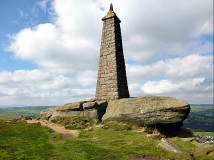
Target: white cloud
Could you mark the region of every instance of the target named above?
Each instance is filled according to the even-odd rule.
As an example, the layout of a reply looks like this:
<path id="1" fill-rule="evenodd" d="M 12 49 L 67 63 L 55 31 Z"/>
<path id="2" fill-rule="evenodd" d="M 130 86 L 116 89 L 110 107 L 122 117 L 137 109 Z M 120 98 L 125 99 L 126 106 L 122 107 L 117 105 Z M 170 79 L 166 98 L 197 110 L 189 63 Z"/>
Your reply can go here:
<path id="1" fill-rule="evenodd" d="M 213 96 L 211 91 L 212 87 L 213 61 L 213 42 L 208 37 L 213 37 L 213 1 L 193 0 L 185 1 L 187 0 L 174 1 L 162 0 L 158 2 L 147 0 L 126 1 L 118 0 L 113 3 L 115 11 L 122 22 L 121 26 L 125 59 L 127 63 L 127 74 L 131 96 L 146 94 L 169 94 L 177 98 L 188 98 L 192 102 L 210 102 Z M 11 44 L 6 49 L 14 53 L 14 57 L 18 59 L 31 61 L 37 64 L 39 69 L 25 71 L 19 70 L 12 72 L 5 71 L 0 73 L 0 95 L 3 95 L 0 100 L 5 102 L 11 98 L 14 102 L 19 101 L 28 104 L 33 101 L 36 104 L 47 104 L 62 103 L 72 101 L 76 101 L 83 98 L 90 98 L 94 97 L 96 82 L 102 24 L 101 18 L 106 14 L 109 8 L 110 0 L 90 0 L 86 1 L 80 0 L 54 0 L 52 1 L 44 0 L 35 3 L 45 10 L 51 10 L 50 18 L 52 23 L 46 23 L 37 25 L 31 28 L 27 28 L 20 30 L 17 34 L 11 35 Z M 51 8 L 46 4 L 51 2 Z"/>
<path id="2" fill-rule="evenodd" d="M 170 80 L 152 81 L 154 82 L 150 81 L 146 82 L 141 88 L 144 93 L 149 94 L 161 94 L 165 93 L 180 92 L 185 92 L 195 90 L 197 90 L 197 88 L 204 80 L 204 78 L 194 78 L 194 79 L 187 81 L 183 81 L 178 83 L 174 83 Z"/>
<path id="3" fill-rule="evenodd" d="M 41 24 L 32 28 L 27 28 L 22 30 L 15 35 L 11 36 L 12 41 L 11 45 L 6 49 L 15 53 L 15 57 L 18 58 L 33 61 L 37 63 L 39 67 L 45 68 L 55 73 L 59 73 L 66 74 L 76 73 L 82 70 L 89 69 L 96 69 L 98 65 L 99 49 L 99 44 L 101 32 L 101 20 L 97 17 L 101 12 L 97 5 L 89 1 L 86 3 L 90 6 L 84 5 L 80 5 L 79 2 L 69 1 L 59 1 L 55 0 L 57 1 L 53 1 L 53 7 L 55 14 L 54 24 L 49 23 Z M 83 19 L 86 15 L 90 15 L 90 19 L 88 18 Z M 93 21 L 93 25 L 91 25 L 91 21 Z"/>
<path id="4" fill-rule="evenodd" d="M 205 78 L 194 78 L 192 79 L 186 80 L 178 82 L 167 79 L 162 80 L 158 81 L 147 81 L 145 84 L 141 85 L 136 83 L 132 84 L 129 85 L 129 89 L 132 94 L 132 96 L 149 95 L 169 96 L 172 97 L 182 100 L 184 100 L 192 104 L 203 103 L 208 104 L 212 104 L 213 102 L 213 83 L 207 83 L 205 82 Z"/>
<path id="5" fill-rule="evenodd" d="M 201 76 L 209 78 L 211 78 L 210 75 L 212 73 L 213 67 L 212 62 L 213 62 L 212 58 L 214 57 L 210 56 L 203 56 L 196 54 L 191 54 L 191 55 L 181 58 L 170 58 L 165 60 L 165 61 L 161 60 L 154 63 L 150 65 L 127 65 L 127 72 L 128 80 L 132 83 L 137 80 L 138 81 L 145 81 L 159 79 L 164 77 L 168 77 L 174 80 L 176 79 L 179 80 L 183 80 L 187 79 Z"/>
<path id="6" fill-rule="evenodd" d="M 115 11 L 122 20 L 121 26 L 124 44 L 125 60 L 134 60 L 141 64 L 150 63 L 169 55 L 180 56 L 196 52 L 200 50 L 202 55 L 205 51 L 212 52 L 212 42 L 205 44 L 199 41 L 195 41 L 195 38 L 199 37 L 205 34 L 212 34 L 213 23 L 211 0 L 205 3 L 200 0 L 194 1 L 182 1 L 170 2 L 163 0 L 159 3 L 148 1 L 138 1 L 134 3 L 131 1 L 126 1 L 122 3 L 119 1 L 114 2 Z M 108 9 L 110 1 L 87 1 L 82 5 L 83 1 L 54 0 L 52 4 L 52 8 L 54 12 L 54 19 L 53 24 L 41 24 L 33 29 L 28 28 L 21 31 L 16 35 L 13 36 L 13 42 L 8 49 L 14 52 L 17 58 L 26 59 L 34 61 L 40 66 L 59 73 L 73 73 L 80 70 L 84 70 L 89 67 L 92 70 L 96 70 L 98 62 L 102 23 L 100 19 L 105 15 L 107 11 L 101 11 L 100 7 Z M 41 6 L 45 8 L 46 1 L 41 1 Z M 129 7 L 129 13 L 125 8 Z M 141 17 L 135 18 L 138 15 L 142 15 Z M 201 9 L 196 12 L 199 8 Z"/>
<path id="7" fill-rule="evenodd" d="M 81 84 L 83 87 L 93 87 L 93 89 L 95 85 L 97 80 L 97 73 L 96 71 L 86 70 L 87 71 L 80 72 L 77 74 L 77 78 L 76 79 L 77 83 Z"/>
<path id="8" fill-rule="evenodd" d="M 131 59 L 139 63 L 144 64 L 148 64 L 156 61 L 164 56 L 174 55 L 175 56 L 184 56 L 188 55 L 191 51 L 195 52 L 195 46 L 193 43 L 195 39 L 207 34 L 212 35 L 213 31 L 213 7 L 212 9 L 213 1 L 206 1 L 206 2 L 199 0 L 194 1 L 192 0 L 188 2 L 184 0 L 171 2 L 164 0 L 158 2 L 154 1 L 134 1 L 136 2 L 127 1 L 123 2 L 120 6 L 121 17 L 122 21 L 121 26 L 124 39 L 124 48 L 126 59 Z M 204 46 L 203 42 L 202 44 L 198 43 L 196 48 L 200 48 Z M 123 8 L 127 7 L 131 10 L 134 12 L 128 12 Z M 138 39 L 134 38 L 138 36 Z M 209 50 L 212 52 L 212 49 Z"/>
<path id="9" fill-rule="evenodd" d="M 201 26 L 200 30 L 202 34 L 212 34 L 213 32 L 213 19 L 210 20 L 206 22 Z"/>
<path id="10" fill-rule="evenodd" d="M 128 86 L 130 95 L 131 97 L 134 96 L 139 96 L 143 94 L 143 92 L 142 92 L 140 84 L 136 83 L 133 83 Z"/>
<path id="11" fill-rule="evenodd" d="M 19 104 L 34 105 L 40 104 L 45 105 L 58 105 L 62 103 L 65 103 L 92 98 L 94 97 L 95 89 L 81 89 L 87 82 L 87 85 L 91 85 L 89 82 L 81 81 L 81 77 L 82 75 L 77 78 L 70 78 L 59 75 L 52 74 L 48 72 L 36 69 L 34 70 L 17 70 L 13 72 L 4 71 L 0 72 L 0 95 L 1 105 L 13 103 Z M 88 75 L 89 79 L 94 79 Z M 88 70 L 85 74 L 90 73 Z"/>

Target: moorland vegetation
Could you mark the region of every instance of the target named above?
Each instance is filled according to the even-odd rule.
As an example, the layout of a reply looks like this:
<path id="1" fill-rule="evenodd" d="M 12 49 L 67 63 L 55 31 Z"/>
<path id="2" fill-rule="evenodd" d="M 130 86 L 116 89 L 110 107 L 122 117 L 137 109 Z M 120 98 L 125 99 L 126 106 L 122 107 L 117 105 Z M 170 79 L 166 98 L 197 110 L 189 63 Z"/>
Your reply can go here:
<path id="1" fill-rule="evenodd" d="M 25 122 L 26 117 L 31 116 L 33 112 L 36 116 L 43 108 L 25 107 L 26 113 L 23 108 L 13 108 L 9 114 L 8 108 L 0 108 L 0 115 L 3 115 L 3 111 L 7 111 L 7 117 L 1 118 L 0 123 L 0 159 L 32 159 L 36 160 L 45 159 L 76 159 L 74 160 L 103 159 L 139 159 L 145 157 L 150 158 L 152 157 L 158 159 L 195 159 L 199 160 L 212 159 L 214 153 L 198 149 L 204 146 L 203 144 L 195 145 L 195 141 L 194 138 L 171 137 L 170 140 L 174 143 L 180 146 L 189 152 L 191 154 L 180 154 L 168 151 L 157 145 L 162 141 L 160 140 L 166 136 L 160 132 L 158 137 L 148 137 L 148 133 L 158 134 L 158 130 L 151 130 L 141 127 L 133 126 L 128 124 L 113 122 L 100 122 L 84 117 L 77 117 L 74 119 L 60 119 L 54 122 L 64 126 L 67 129 L 78 130 L 80 134 L 77 138 L 73 138 L 72 136 L 60 134 L 47 127 L 42 126 L 40 123 L 35 123 L 29 124 Z M 210 109 L 211 106 L 204 108 L 201 106 L 196 109 L 192 106 L 189 118 L 186 120 L 189 120 L 195 112 L 208 113 L 205 109 Z M 18 117 L 21 109 L 25 118 L 20 122 L 20 118 L 13 119 L 10 121 L 7 120 L 11 118 L 10 113 Z M 211 135 L 214 132 L 203 132 Z M 197 120 L 201 120 L 201 118 L 196 118 Z M 202 129 L 198 131 L 207 131 Z M 205 122 L 209 123 L 209 119 Z"/>

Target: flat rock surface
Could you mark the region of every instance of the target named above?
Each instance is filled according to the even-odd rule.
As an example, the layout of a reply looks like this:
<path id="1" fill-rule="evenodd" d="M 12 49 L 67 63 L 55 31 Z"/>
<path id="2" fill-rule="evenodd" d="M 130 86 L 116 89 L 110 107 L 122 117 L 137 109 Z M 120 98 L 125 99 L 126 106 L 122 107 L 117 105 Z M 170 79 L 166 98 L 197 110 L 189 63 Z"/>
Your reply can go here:
<path id="1" fill-rule="evenodd" d="M 144 96 L 140 97 L 132 98 L 127 98 L 116 100 L 109 101 L 106 112 L 101 120 L 105 120 L 109 119 L 116 120 L 118 119 L 122 121 L 129 122 L 133 122 L 142 125 L 148 125 L 167 124 L 171 124 L 183 122 L 187 117 L 190 111 L 190 107 L 188 103 L 187 102 L 178 100 L 170 97 L 160 96 Z"/>
<path id="2" fill-rule="evenodd" d="M 82 104 L 84 103 L 82 102 L 72 102 L 74 103 L 70 103 L 59 106 L 55 108 L 55 111 L 64 111 L 62 112 L 71 111 L 78 111 L 76 110 L 81 111 L 83 110 Z"/>

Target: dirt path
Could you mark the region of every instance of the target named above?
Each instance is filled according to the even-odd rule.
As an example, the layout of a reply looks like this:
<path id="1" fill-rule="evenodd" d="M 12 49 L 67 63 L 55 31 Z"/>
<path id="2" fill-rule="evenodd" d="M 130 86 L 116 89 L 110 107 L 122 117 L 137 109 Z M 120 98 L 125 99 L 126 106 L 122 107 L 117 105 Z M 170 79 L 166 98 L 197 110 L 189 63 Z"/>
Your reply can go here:
<path id="1" fill-rule="evenodd" d="M 27 123 L 39 123 L 43 126 L 46 126 L 50 128 L 55 131 L 55 132 L 60 133 L 64 135 L 70 135 L 75 138 L 77 138 L 79 134 L 79 131 L 77 130 L 69 130 L 64 128 L 66 127 L 53 123 L 46 120 L 38 120 L 32 119 L 34 120 L 26 120 Z"/>

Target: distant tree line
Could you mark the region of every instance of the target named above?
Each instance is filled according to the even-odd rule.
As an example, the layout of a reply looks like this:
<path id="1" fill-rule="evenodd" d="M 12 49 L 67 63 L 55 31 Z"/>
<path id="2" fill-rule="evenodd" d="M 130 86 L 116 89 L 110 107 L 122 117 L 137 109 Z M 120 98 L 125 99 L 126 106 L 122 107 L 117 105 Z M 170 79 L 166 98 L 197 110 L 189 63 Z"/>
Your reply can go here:
<path id="1" fill-rule="evenodd" d="M 214 131 L 214 119 L 213 114 L 214 110 L 213 109 L 213 105 L 191 105 L 191 111 L 188 117 L 184 122 L 184 127 L 189 128 L 193 131 L 197 131 L 212 132 Z"/>

